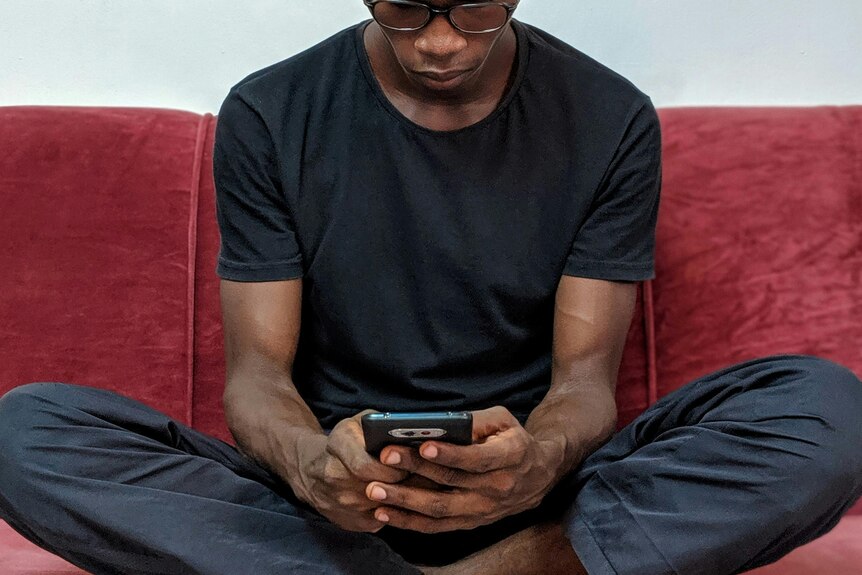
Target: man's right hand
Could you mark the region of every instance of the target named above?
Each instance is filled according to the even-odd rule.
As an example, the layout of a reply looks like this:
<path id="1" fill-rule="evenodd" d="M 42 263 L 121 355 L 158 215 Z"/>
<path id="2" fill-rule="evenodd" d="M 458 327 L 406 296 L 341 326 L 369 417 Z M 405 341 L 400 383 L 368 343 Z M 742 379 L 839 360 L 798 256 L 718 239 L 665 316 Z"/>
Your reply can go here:
<path id="1" fill-rule="evenodd" d="M 377 532 L 386 524 L 374 518 L 374 511 L 381 504 L 369 500 L 364 491 L 369 482 L 399 483 L 408 477 L 409 472 L 392 468 L 381 463 L 366 452 L 360 419 L 367 411 L 339 422 L 328 436 L 315 433 L 306 434 L 297 439 L 296 446 L 299 477 L 290 483 L 296 495 L 338 526 L 350 531 Z"/>
<path id="2" fill-rule="evenodd" d="M 286 281 L 248 282 L 221 280 L 222 314 L 225 334 L 226 386 L 223 399 L 228 426 L 242 452 L 276 474 L 291 487 L 296 495 L 334 523 L 347 530 L 376 532 L 384 525 L 373 517 L 373 510 L 380 505 L 366 498 L 365 491 L 368 482 L 400 483 L 409 473 L 384 465 L 366 453 L 359 415 L 340 422 L 327 438 L 316 417 L 297 391 L 291 377 L 300 332 L 303 284 L 300 278 Z"/>

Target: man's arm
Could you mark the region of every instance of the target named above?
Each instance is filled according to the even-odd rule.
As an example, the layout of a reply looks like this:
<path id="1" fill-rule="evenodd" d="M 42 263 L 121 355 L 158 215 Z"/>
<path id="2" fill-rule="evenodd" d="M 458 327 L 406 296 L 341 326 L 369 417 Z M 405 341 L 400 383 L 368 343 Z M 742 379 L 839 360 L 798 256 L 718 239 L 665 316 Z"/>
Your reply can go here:
<path id="1" fill-rule="evenodd" d="M 558 481 L 612 435 L 616 425 L 615 383 L 624 345 L 634 308 L 636 285 L 564 276 L 558 287 L 554 325 L 552 383 L 549 391 L 523 427 L 507 409 L 496 407 L 474 413 L 474 445 L 462 446 L 433 441 L 424 442 L 417 451 L 398 446 L 387 446 L 380 454 L 381 461 L 396 468 L 412 472 L 454 489 L 444 491 L 375 481 L 367 485 L 367 498 L 385 504 L 375 512 L 377 518 L 396 527 L 425 532 L 436 532 L 475 528 L 537 506 Z"/>
<path id="2" fill-rule="evenodd" d="M 228 426 L 243 453 L 284 480 L 299 498 L 341 527 L 356 531 L 377 531 L 384 525 L 372 516 L 375 506 L 364 495 L 365 484 L 372 480 L 401 482 L 408 473 L 383 466 L 365 452 L 359 419 L 360 415 L 339 422 L 329 435 L 325 435 L 315 416 L 295 388 L 291 374 L 299 337 L 301 314 L 302 280 L 249 283 L 221 280 L 221 297 L 225 342 L 227 378 L 223 400 Z"/>
<path id="3" fill-rule="evenodd" d="M 636 298 L 636 284 L 563 276 L 557 290 L 554 320 L 552 378 L 551 387 L 545 398 L 529 417 L 525 427 L 535 439 L 560 442 L 561 456 L 554 483 L 579 465 L 581 461 L 608 440 L 616 429 L 617 413 L 615 401 L 615 387 L 626 338 L 633 316 Z"/>
<path id="4" fill-rule="evenodd" d="M 320 425 L 293 385 L 291 374 L 299 336 L 301 313 L 302 279 L 274 282 L 246 283 L 221 280 L 221 301 L 225 340 L 226 368 L 226 384 L 223 400 L 228 426 L 242 452 L 281 477 L 288 478 L 297 475 L 296 459 L 284 455 L 296 453 L 299 438 L 323 434 Z"/>

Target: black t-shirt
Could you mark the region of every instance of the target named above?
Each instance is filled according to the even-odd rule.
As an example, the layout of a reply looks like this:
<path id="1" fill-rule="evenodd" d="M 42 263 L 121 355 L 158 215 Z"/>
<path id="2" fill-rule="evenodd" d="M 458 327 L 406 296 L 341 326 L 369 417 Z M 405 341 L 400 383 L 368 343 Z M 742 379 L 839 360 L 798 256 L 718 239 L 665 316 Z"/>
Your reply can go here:
<path id="1" fill-rule="evenodd" d="M 215 141 L 214 166 L 221 244 L 216 273 L 223 279 L 256 282 L 303 278 L 301 330 L 293 374 L 294 384 L 326 429 L 364 409 L 389 410 L 473 410 L 503 404 L 523 422 L 550 387 L 554 295 L 562 275 L 624 281 L 651 279 L 660 182 L 660 130 L 652 101 L 627 80 L 568 45 L 538 29 L 513 20 L 518 42 L 516 77 L 497 109 L 481 122 L 453 132 L 431 131 L 410 121 L 389 102 L 373 74 L 362 41 L 363 23 L 341 32 L 309 50 L 248 76 L 231 90 L 220 111 Z"/>

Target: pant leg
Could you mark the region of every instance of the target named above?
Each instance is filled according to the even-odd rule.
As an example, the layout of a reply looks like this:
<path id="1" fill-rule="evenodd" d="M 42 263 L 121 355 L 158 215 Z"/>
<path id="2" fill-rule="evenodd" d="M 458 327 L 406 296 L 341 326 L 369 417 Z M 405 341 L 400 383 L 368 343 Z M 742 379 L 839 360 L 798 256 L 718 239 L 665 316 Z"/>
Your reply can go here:
<path id="1" fill-rule="evenodd" d="M 664 397 L 587 459 L 572 477 L 553 492 L 553 497 L 575 498 L 564 516 L 567 533 L 590 575 L 628 574 L 728 575 L 773 562 L 791 550 L 831 530 L 862 493 L 862 384 L 851 371 L 825 360 L 803 356 L 778 356 L 751 361 L 708 375 Z"/>
<path id="2" fill-rule="evenodd" d="M 197 432 L 140 403 L 109 391 L 62 383 L 35 383 L 13 389 L 0 399 L 0 517 L 32 542 L 95 574 L 150 575 L 273 573 L 323 574 L 420 573 L 374 535 L 344 531 L 299 502 L 284 483 L 224 442 Z"/>

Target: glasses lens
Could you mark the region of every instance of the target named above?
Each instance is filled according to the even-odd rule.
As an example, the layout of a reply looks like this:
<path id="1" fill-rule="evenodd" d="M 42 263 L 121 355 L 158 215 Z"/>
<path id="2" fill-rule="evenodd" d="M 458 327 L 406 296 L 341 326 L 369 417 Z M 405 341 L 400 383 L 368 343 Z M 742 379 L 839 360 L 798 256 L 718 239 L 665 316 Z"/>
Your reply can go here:
<path id="1" fill-rule="evenodd" d="M 396 2 L 383 1 L 373 4 L 373 15 L 375 19 L 380 25 L 390 28 L 407 30 L 420 28 L 425 24 L 429 17 L 430 12 L 424 5 L 404 4 Z"/>
<path id="2" fill-rule="evenodd" d="M 480 32 L 498 29 L 504 26 L 508 18 L 508 12 L 505 7 L 497 4 L 481 4 L 479 5 L 468 5 L 455 7 L 451 12 L 451 18 L 453 23 L 462 30 L 468 32 Z"/>

